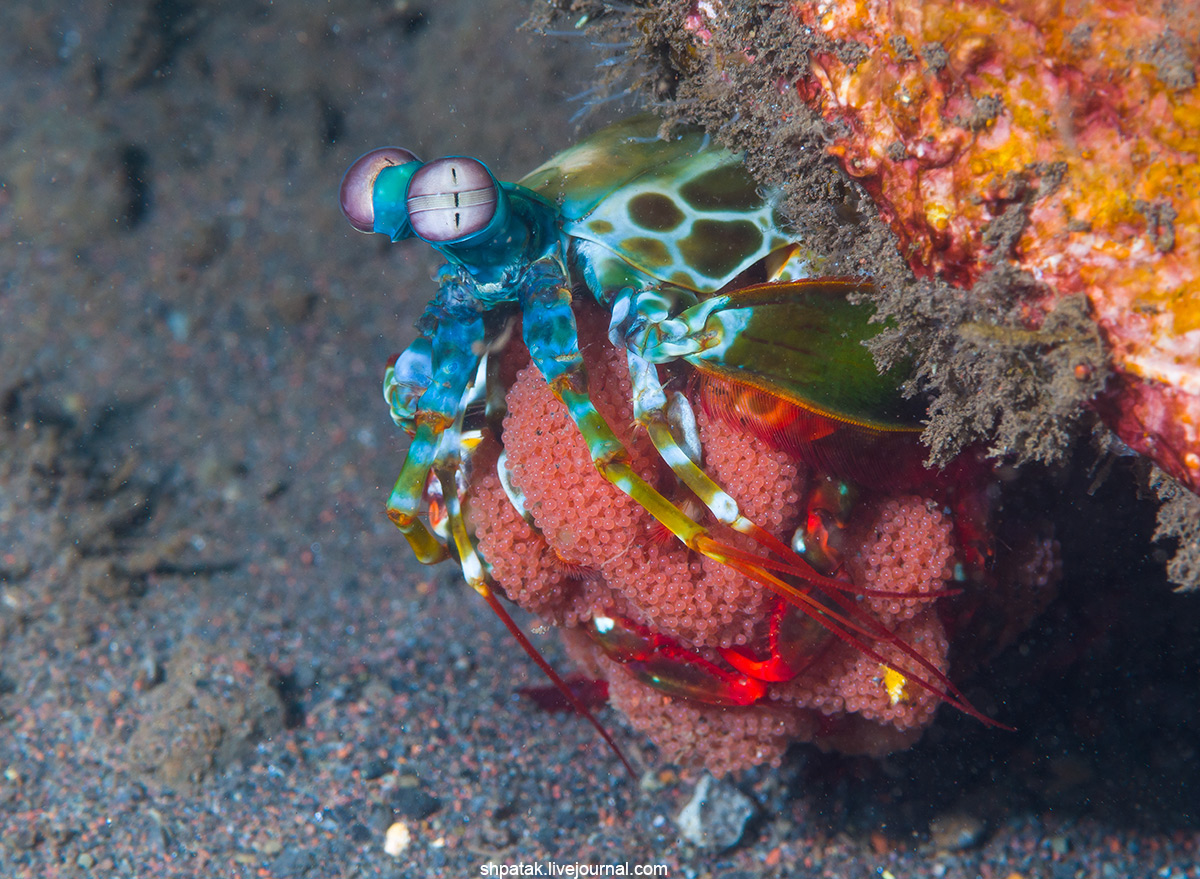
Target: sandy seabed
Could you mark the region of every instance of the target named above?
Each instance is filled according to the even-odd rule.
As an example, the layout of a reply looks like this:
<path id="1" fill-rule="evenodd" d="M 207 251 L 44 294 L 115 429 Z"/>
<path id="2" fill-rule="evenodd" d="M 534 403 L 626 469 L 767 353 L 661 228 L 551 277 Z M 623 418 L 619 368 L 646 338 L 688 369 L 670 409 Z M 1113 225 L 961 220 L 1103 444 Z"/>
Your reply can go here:
<path id="1" fill-rule="evenodd" d="M 734 778 L 757 812 L 736 847 L 720 853 L 682 841 L 675 820 L 701 776 L 665 765 L 607 709 L 600 714 L 646 775 L 634 784 L 581 720 L 540 710 L 519 689 L 544 682 L 451 567 L 420 568 L 381 511 L 404 450 L 378 392 L 385 360 L 409 341 L 437 262 L 427 248 L 393 246 L 352 233 L 336 209 L 340 174 L 361 151 L 393 141 L 422 155 L 475 154 L 512 179 L 573 139 L 571 94 L 587 90 L 599 52 L 584 39 L 548 39 L 514 31 L 529 9 L 520 2 L 238 4 L 221 2 L 5 6 L 0 15 L 0 781 L 0 876 L 477 876 L 484 864 L 661 864 L 670 876 L 1197 877 L 1197 599 L 1169 594 L 1159 559 L 1142 557 L 1154 515 L 1114 476 L 1062 530 L 1067 577 L 1062 598 L 1021 644 L 972 681 L 970 698 L 1019 731 L 994 731 L 947 710 L 916 750 L 882 761 L 848 760 L 797 747 L 781 767 Z M 536 635 L 538 646 L 565 665 L 553 636 Z"/>

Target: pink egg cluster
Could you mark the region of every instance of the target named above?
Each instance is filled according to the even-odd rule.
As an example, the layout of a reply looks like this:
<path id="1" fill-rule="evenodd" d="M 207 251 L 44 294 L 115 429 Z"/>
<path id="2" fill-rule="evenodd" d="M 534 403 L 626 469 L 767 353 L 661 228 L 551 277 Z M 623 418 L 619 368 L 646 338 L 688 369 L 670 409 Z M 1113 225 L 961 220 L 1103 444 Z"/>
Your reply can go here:
<path id="1" fill-rule="evenodd" d="M 949 639 L 939 611 L 958 562 L 952 514 L 933 499 L 912 493 L 894 496 L 863 493 L 847 529 L 842 572 L 851 615 L 868 623 L 857 632 L 821 637 L 809 664 L 789 680 L 769 683 L 764 698 L 749 706 L 717 705 L 665 693 L 646 684 L 577 629 L 594 617 L 618 617 L 665 637 L 682 652 L 727 669 L 720 649 L 733 647 L 761 660 L 769 656 L 771 619 L 781 603 L 766 587 L 726 566 L 688 550 L 635 502 L 597 473 L 582 436 L 534 366 L 522 368 L 508 392 L 502 439 L 508 482 L 521 492 L 525 515 L 514 506 L 497 471 L 500 448 L 494 443 L 475 454 L 468 516 L 493 578 L 511 601 L 567 631 L 570 653 L 591 673 L 608 681 L 611 702 L 673 762 L 704 765 L 715 774 L 779 760 L 789 741 L 804 740 L 846 752 L 879 754 L 912 744 L 931 720 L 941 698 L 889 665 L 935 679 L 897 643 L 902 642 L 940 673 L 949 674 Z M 706 471 L 736 499 L 744 513 L 786 542 L 800 520 L 807 485 L 814 476 L 803 463 L 719 419 L 697 411 Z M 632 416 L 630 383 L 623 354 L 607 344 L 602 323 L 584 317 L 580 329 L 592 400 L 630 453 L 633 469 L 674 503 L 711 530 L 714 537 L 744 551 L 765 552 L 748 539 L 718 524 L 666 467 Z M 1024 578 L 1049 582 L 1055 573 L 1044 546 Z"/>
<path id="2" fill-rule="evenodd" d="M 721 647 L 744 644 L 756 637 L 771 600 L 762 587 L 726 566 L 690 552 L 635 502 L 597 473 L 582 437 L 535 367 L 530 364 L 520 372 L 508 395 L 503 440 L 510 480 L 522 490 L 534 527 L 525 522 L 505 496 L 491 456 L 477 460 L 471 492 L 473 516 L 481 552 L 493 567 L 493 574 L 512 600 L 560 625 L 571 625 L 600 612 L 619 615 L 696 646 Z M 787 456 L 699 414 L 708 470 L 727 486 L 749 515 L 759 517 L 774 530 L 793 526 L 798 514 L 798 465 Z M 623 356 L 609 345 L 584 346 L 592 400 L 631 454 L 633 467 L 642 477 L 697 514 L 704 510 L 695 500 L 665 487 L 664 468 L 645 434 L 634 433 L 630 383 Z M 747 539 L 718 527 L 718 537 L 743 549 L 754 548 Z"/>
<path id="3" fill-rule="evenodd" d="M 955 557 L 951 539 L 952 524 L 948 515 L 933 502 L 917 495 L 889 499 L 882 504 L 871 534 L 864 541 L 861 549 L 850 564 L 855 581 L 864 588 L 892 594 L 871 596 L 869 604 L 878 618 L 889 624 L 909 619 L 936 600 L 936 594 L 952 576 Z"/>

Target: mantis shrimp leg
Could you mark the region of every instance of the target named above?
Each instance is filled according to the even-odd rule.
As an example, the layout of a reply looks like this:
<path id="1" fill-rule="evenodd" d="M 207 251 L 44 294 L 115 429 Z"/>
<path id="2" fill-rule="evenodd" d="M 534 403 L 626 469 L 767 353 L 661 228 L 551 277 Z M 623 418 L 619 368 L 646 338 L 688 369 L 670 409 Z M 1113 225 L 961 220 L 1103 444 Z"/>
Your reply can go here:
<path id="1" fill-rule="evenodd" d="M 403 466 L 387 503 L 387 516 L 404 535 L 422 564 L 431 564 L 446 558 L 445 548 L 418 516 L 429 474 L 439 462 L 439 449 L 442 456 L 457 454 L 458 442 L 442 443 L 443 434 L 454 425 L 460 402 L 479 364 L 479 354 L 486 336 L 482 314 L 466 288 L 456 283 L 452 277 L 445 277 L 437 297 L 431 302 L 421 320 L 421 336 L 413 346 L 420 346 L 411 359 L 419 364 L 424 360 L 423 347 L 429 345 L 429 384 L 421 394 L 412 419 L 414 435 Z"/>
<path id="2" fill-rule="evenodd" d="M 691 306 L 678 318 L 647 321 L 635 312 L 647 301 L 656 317 L 669 312 L 659 291 L 643 292 L 633 304 L 634 293 L 627 291 L 614 306 L 610 337 L 626 348 L 633 388 L 634 413 L 664 460 L 680 480 L 707 506 L 718 521 L 753 539 L 778 558 L 767 559 L 700 537 L 696 549 L 761 583 L 859 651 L 986 723 L 996 724 L 972 706 L 952 682 L 926 658 L 872 616 L 860 610 L 845 593 L 863 592 L 849 582 L 822 575 L 787 545 L 741 513 L 734 498 L 702 469 L 694 418 L 686 398 L 676 392 L 668 399 L 653 363 L 638 353 L 637 337 L 656 340 L 656 360 L 664 362 L 715 349 L 731 342 L 721 332 L 733 333 L 750 323 L 754 307 L 719 296 Z M 895 661 L 886 661 L 865 639 L 890 643 L 922 671 L 918 672 Z M 778 284 L 762 300 L 779 305 Z M 750 664 L 734 662 L 741 670 L 750 672 Z M 781 580 L 780 574 L 803 584 Z"/>
<path id="3" fill-rule="evenodd" d="M 413 427 L 413 440 L 387 505 L 388 515 L 406 537 L 420 561 L 429 564 L 447 557 L 447 549 L 418 517 L 430 472 L 435 473 L 441 488 L 451 536 L 465 580 L 484 599 L 527 654 L 560 691 L 576 711 L 587 718 L 633 778 L 637 774 L 611 736 L 530 641 L 499 600 L 462 515 L 462 425 L 466 408 L 462 403 L 474 376 L 478 374 L 484 337 L 482 311 L 468 298 L 458 297 L 452 279 L 445 278 L 440 294 L 422 316 L 419 338 L 396 361 L 385 382 L 385 395 L 399 424 Z"/>

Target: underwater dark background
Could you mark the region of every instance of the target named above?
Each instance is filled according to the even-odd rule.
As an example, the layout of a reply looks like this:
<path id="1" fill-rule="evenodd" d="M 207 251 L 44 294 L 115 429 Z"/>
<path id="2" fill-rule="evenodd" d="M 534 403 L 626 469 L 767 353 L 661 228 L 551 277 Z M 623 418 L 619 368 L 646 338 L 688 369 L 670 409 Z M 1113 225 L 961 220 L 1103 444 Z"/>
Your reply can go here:
<path id="1" fill-rule="evenodd" d="M 422 155 L 475 154 L 512 180 L 621 108 L 604 106 L 574 122 L 607 52 L 582 34 L 550 38 L 516 30 L 531 10 L 529 2 L 247 3 L 154 0 L 123 4 L 7 4 L 0 13 L 0 823 L 0 876 L 476 876 L 484 863 L 666 864 L 669 876 L 1198 876 L 1197 597 L 1172 593 L 1151 538 L 1155 510 L 1120 459 L 1101 480 L 1086 453 L 1068 474 L 1032 473 L 1028 515 L 1052 514 L 1065 552 L 1062 596 L 1019 644 L 968 682 L 968 696 L 1017 732 L 991 730 L 946 708 L 917 748 L 884 760 L 847 759 L 796 747 L 780 769 L 755 771 L 724 781 L 712 830 L 730 824 L 725 852 L 683 840 L 675 820 L 702 776 L 666 766 L 608 709 L 601 716 L 647 774 L 634 784 L 583 721 L 541 709 L 520 690 L 545 683 L 451 565 L 422 569 L 381 511 L 405 447 L 379 394 L 384 362 L 411 340 L 411 325 L 432 292 L 433 252 L 356 235 L 337 211 L 337 187 L 344 168 L 366 149 L 393 142 Z M 403 852 L 385 853 L 385 830 L 402 822 L 410 833 Z M 559 665 L 565 662 L 552 632 L 534 639 Z"/>

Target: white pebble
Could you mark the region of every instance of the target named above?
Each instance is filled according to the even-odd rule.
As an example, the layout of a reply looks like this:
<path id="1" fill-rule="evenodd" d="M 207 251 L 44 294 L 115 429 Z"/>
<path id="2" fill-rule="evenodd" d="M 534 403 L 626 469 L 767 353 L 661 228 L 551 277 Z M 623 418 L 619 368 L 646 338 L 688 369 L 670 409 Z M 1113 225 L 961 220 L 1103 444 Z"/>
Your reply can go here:
<path id="1" fill-rule="evenodd" d="M 384 852 L 393 857 L 397 857 L 403 853 L 409 845 L 411 840 L 411 834 L 405 822 L 394 822 L 386 831 L 384 843 Z"/>

